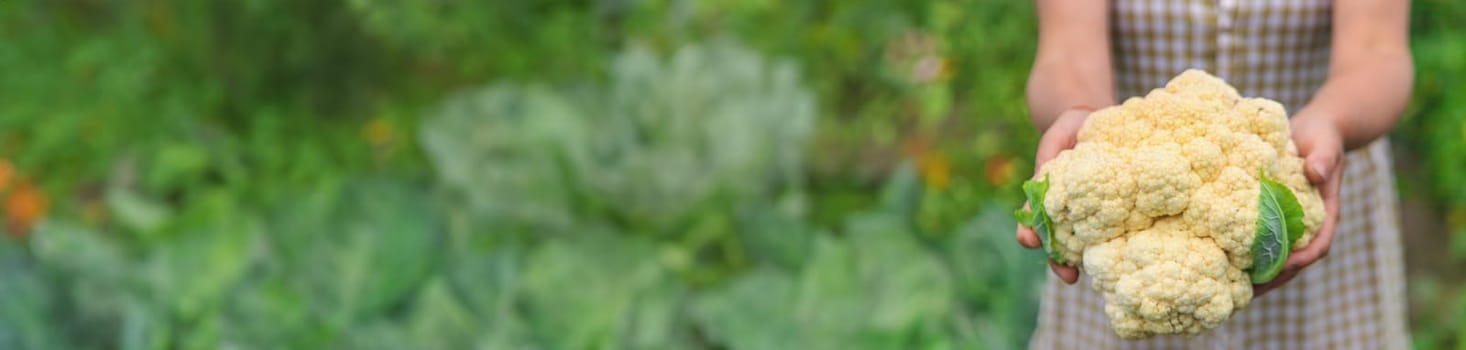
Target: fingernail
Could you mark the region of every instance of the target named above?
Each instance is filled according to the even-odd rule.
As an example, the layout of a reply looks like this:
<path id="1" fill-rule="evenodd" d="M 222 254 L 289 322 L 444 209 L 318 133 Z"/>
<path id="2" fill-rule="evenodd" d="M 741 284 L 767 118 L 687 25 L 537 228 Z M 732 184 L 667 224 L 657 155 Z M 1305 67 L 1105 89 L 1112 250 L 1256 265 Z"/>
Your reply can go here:
<path id="1" fill-rule="evenodd" d="M 1327 178 L 1327 174 L 1325 173 L 1325 169 L 1324 165 L 1317 163 L 1315 163 L 1312 167 L 1316 174 L 1321 178 Z"/>

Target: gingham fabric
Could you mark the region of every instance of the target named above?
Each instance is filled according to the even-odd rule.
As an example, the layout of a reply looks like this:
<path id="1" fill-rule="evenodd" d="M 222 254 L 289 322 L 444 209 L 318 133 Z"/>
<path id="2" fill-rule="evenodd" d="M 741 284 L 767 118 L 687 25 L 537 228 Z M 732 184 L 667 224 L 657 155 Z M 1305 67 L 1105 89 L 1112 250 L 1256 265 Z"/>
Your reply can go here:
<path id="1" fill-rule="evenodd" d="M 1077 285 L 1064 285 L 1051 275 L 1043 291 L 1038 324 L 1029 347 L 1038 349 L 1410 349 L 1405 323 L 1404 271 L 1388 142 L 1382 140 L 1348 154 L 1341 194 L 1342 208 L 1329 256 L 1307 268 L 1290 283 L 1257 299 L 1222 325 L 1198 336 L 1163 336 L 1134 341 L 1121 339 L 1113 332 L 1104 313 L 1102 297 L 1083 276 Z M 1279 0 L 1275 1 L 1217 0 L 1168 1 L 1114 0 L 1111 12 L 1111 32 L 1118 97 L 1140 96 L 1188 68 L 1203 68 L 1235 85 L 1244 96 L 1259 96 L 1279 100 L 1292 112 L 1302 107 L 1327 76 L 1331 4 L 1325 0 Z"/>

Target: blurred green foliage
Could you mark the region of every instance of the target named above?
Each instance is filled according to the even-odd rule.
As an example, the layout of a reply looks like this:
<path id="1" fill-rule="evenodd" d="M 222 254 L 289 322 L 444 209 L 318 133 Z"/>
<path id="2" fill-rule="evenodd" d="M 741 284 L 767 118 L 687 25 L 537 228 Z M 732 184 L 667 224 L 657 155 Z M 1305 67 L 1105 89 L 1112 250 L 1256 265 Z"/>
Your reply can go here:
<path id="1" fill-rule="evenodd" d="M 1032 330 L 1044 268 L 1041 255 L 1012 244 L 1010 215 L 1037 136 L 1028 124 L 1022 89 L 1033 50 L 1033 10 L 1026 0 L 794 1 L 567 0 L 482 2 L 363 0 L 199 2 L 194 1 L 0 1 L 0 158 L 14 167 L 1 189 L 11 236 L 0 250 L 0 348 L 632 348 L 1020 348 Z M 1466 5 L 1423 0 L 1413 12 L 1419 87 L 1408 116 L 1397 133 L 1400 147 L 1421 155 L 1418 186 L 1404 186 L 1408 196 L 1428 193 L 1450 215 L 1455 247 L 1466 247 L 1465 105 L 1458 85 Z M 1412 302 L 1454 306 L 1413 317 L 1418 348 L 1464 346 L 1466 293 L 1454 280 L 1428 279 L 1412 287 Z M 38 222 L 20 220 L 27 209 L 44 208 Z"/>
<path id="2" fill-rule="evenodd" d="M 1405 164 L 1406 171 L 1401 174 L 1402 195 L 1433 203 L 1430 209 L 1440 211 L 1429 215 L 1445 218 L 1443 226 L 1418 226 L 1428 230 L 1439 229 L 1446 232 L 1415 232 L 1422 236 L 1431 237 L 1430 243 L 1408 246 L 1409 250 L 1444 246 L 1439 252 L 1429 251 L 1446 257 L 1420 260 L 1429 263 L 1409 267 L 1412 274 L 1410 283 L 1413 335 L 1416 349 L 1466 349 L 1466 282 L 1459 273 L 1461 266 L 1466 266 L 1466 118 L 1466 69 L 1461 63 L 1466 61 L 1466 24 L 1459 20 L 1466 12 L 1466 4 L 1450 1 L 1416 1 L 1412 8 L 1412 47 L 1417 71 L 1414 95 L 1404 118 L 1392 135 L 1398 146 L 1396 154 L 1407 155 L 1397 162 Z"/>

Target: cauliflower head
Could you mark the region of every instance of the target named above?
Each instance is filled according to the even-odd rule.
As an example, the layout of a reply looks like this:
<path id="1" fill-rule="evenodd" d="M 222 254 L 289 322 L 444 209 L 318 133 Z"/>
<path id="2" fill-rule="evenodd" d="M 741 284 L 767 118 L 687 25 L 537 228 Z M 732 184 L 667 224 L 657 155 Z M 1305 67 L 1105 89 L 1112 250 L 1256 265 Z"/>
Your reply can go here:
<path id="1" fill-rule="evenodd" d="M 1081 267 L 1105 300 L 1105 311 L 1116 333 L 1129 339 L 1159 334 L 1194 334 L 1217 326 L 1252 299 L 1252 284 L 1259 278 L 1253 264 L 1263 260 L 1279 267 L 1288 250 L 1306 246 L 1325 218 L 1322 200 L 1303 174 L 1303 161 L 1291 139 L 1286 111 L 1280 103 L 1260 98 L 1244 98 L 1224 81 L 1201 70 L 1189 70 L 1172 79 L 1165 87 L 1090 114 L 1079 132 L 1076 145 L 1042 166 L 1040 180 L 1047 191 L 1030 192 L 1033 212 L 1019 212 L 1020 221 L 1044 220 L 1042 238 L 1053 261 Z"/>

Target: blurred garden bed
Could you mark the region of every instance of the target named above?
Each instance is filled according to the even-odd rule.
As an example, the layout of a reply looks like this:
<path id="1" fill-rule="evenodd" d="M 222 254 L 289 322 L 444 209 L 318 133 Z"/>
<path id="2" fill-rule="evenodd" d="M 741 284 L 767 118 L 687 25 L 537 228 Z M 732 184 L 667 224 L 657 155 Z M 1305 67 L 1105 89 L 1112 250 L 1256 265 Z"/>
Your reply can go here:
<path id="1" fill-rule="evenodd" d="M 396 1 L 91 2 L 0 1 L 0 165 L 8 237 L 0 246 L 0 348 L 767 348 L 773 344 L 820 348 L 1015 348 L 1024 344 L 1033 324 L 1044 267 L 1040 255 L 1012 243 L 1010 209 L 1020 200 L 1017 184 L 1030 172 L 1035 137 L 1023 101 L 1023 84 L 1033 52 L 1033 12 L 1029 1 L 789 1 L 560 0 L 468 3 Z M 1466 57 L 1466 4 L 1419 0 L 1413 13 L 1418 82 L 1416 97 L 1395 136 L 1410 279 L 1412 329 L 1419 349 L 1461 347 L 1466 330 L 1466 155 L 1466 93 L 1459 80 Z"/>

